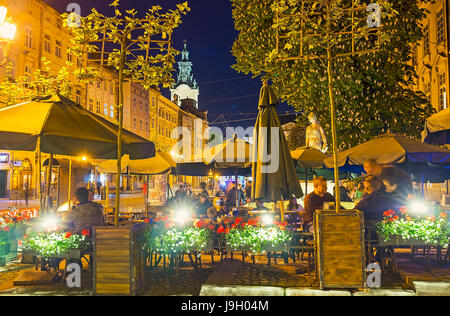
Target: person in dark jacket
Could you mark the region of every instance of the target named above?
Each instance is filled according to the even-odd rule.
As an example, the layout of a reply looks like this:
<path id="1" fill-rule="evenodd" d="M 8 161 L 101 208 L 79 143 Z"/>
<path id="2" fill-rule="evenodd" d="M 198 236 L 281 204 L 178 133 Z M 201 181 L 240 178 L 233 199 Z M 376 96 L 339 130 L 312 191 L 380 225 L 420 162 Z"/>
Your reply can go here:
<path id="1" fill-rule="evenodd" d="M 236 206 L 236 193 L 238 196 L 237 195 L 238 206 L 242 205 L 246 203 L 245 196 L 245 194 L 241 188 L 240 185 L 236 186 L 236 183 L 228 192 L 226 202 L 227 207 L 231 208 Z"/>
<path id="2" fill-rule="evenodd" d="M 383 220 L 383 213 L 391 209 L 398 210 L 402 205 L 395 199 L 391 195 L 384 191 L 381 179 L 376 176 L 366 176 L 363 181 L 365 189 L 367 194 L 354 208 L 361 211 L 364 213 L 364 219 L 367 227 Z"/>
<path id="3" fill-rule="evenodd" d="M 197 217 L 201 218 L 205 218 L 208 217 L 208 209 L 212 208 L 214 207 L 212 203 L 209 201 L 208 196 L 207 194 L 200 194 L 199 199 L 200 199 L 200 203 L 197 207 L 195 211 Z"/>
<path id="4" fill-rule="evenodd" d="M 324 203 L 329 202 L 335 202 L 335 198 L 331 194 L 327 192 L 327 183 L 324 177 L 317 177 L 313 179 L 314 188 L 314 192 L 312 192 L 305 197 L 304 204 L 305 213 L 304 216 L 304 226 L 305 232 L 314 232 L 313 220 L 315 211 L 323 209 Z"/>

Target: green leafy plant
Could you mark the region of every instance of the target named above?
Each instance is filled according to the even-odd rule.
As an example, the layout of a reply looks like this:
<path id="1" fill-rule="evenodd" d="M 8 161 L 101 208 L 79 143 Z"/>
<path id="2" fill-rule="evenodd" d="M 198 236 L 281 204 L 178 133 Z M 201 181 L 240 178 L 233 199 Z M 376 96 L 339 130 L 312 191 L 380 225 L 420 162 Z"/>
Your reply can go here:
<path id="1" fill-rule="evenodd" d="M 377 224 L 377 232 L 380 238 L 386 242 L 398 236 L 405 240 L 419 240 L 427 244 L 434 245 L 439 245 L 445 249 L 448 245 L 449 241 L 447 231 L 447 220 L 444 215 L 437 217 L 433 216 L 423 217 L 417 217 L 413 218 L 408 216 L 405 211 L 400 211 L 402 215 L 396 215 L 395 211 L 390 210 L 384 213 L 385 216 L 383 221 Z"/>
<path id="2" fill-rule="evenodd" d="M 163 230 L 155 229 L 149 233 L 147 241 L 150 249 L 165 253 L 184 252 L 202 251 L 207 249 L 208 245 L 212 239 L 212 235 L 209 229 L 198 227 L 184 227 L 180 228 L 174 228 Z"/>
<path id="3" fill-rule="evenodd" d="M 244 248 L 247 248 L 256 253 L 261 253 L 269 250 L 269 249 L 277 247 L 291 241 L 292 237 L 291 233 L 282 227 L 278 226 L 257 227 L 249 225 L 245 225 L 243 228 L 231 228 L 225 235 L 225 239 L 227 243 L 231 248 L 236 250 Z"/>
<path id="4" fill-rule="evenodd" d="M 87 237 L 88 233 L 83 231 L 83 234 L 72 234 L 69 232 L 53 232 L 51 233 L 37 233 L 27 237 L 23 244 L 23 249 L 34 251 L 42 257 L 46 259 L 66 254 L 72 250 L 80 250 L 82 251 L 88 248 L 90 242 Z"/>

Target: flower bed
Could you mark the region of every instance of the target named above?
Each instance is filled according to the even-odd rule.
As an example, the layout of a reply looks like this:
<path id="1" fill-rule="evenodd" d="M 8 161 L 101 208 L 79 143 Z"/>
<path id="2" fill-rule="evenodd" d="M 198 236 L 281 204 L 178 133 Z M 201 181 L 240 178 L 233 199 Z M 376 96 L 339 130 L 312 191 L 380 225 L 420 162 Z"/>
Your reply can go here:
<path id="1" fill-rule="evenodd" d="M 286 223 L 276 223 L 275 225 L 260 227 L 260 223 L 259 219 L 251 219 L 247 222 L 239 217 L 235 219 L 227 218 L 220 219 L 220 223 L 206 225 L 202 220 L 195 220 L 193 226 L 185 227 L 176 227 L 174 223 L 166 220 L 157 219 L 152 222 L 147 238 L 149 250 L 150 249 L 165 253 L 200 251 L 206 251 L 212 248 L 216 241 L 221 241 L 229 251 L 240 251 L 260 253 L 267 251 L 287 251 L 288 246 L 292 238 L 292 234 L 286 228 Z"/>
<path id="2" fill-rule="evenodd" d="M 232 228 L 225 236 L 228 249 L 234 251 L 247 251 L 257 253 L 261 253 L 271 251 L 287 251 L 288 245 L 292 239 L 292 236 L 290 232 L 278 226 L 258 227 L 246 225 L 244 227 L 238 228 Z"/>
<path id="3" fill-rule="evenodd" d="M 377 232 L 382 244 L 398 246 L 403 245 L 439 245 L 445 249 L 448 245 L 449 241 L 448 238 L 446 214 L 442 213 L 437 219 L 435 216 L 421 217 L 411 217 L 407 215 L 408 210 L 405 208 L 401 208 L 398 215 L 395 211 L 391 210 L 384 213 L 384 220 L 380 223 L 377 224 Z"/>
<path id="4" fill-rule="evenodd" d="M 90 243 L 89 239 L 86 237 L 89 235 L 89 231 L 83 231 L 83 234 L 72 234 L 68 232 L 37 233 L 29 236 L 24 240 L 23 247 L 26 250 L 34 252 L 38 255 L 45 259 L 49 259 L 53 257 L 64 257 L 68 256 L 75 251 L 79 254 L 88 248 Z"/>

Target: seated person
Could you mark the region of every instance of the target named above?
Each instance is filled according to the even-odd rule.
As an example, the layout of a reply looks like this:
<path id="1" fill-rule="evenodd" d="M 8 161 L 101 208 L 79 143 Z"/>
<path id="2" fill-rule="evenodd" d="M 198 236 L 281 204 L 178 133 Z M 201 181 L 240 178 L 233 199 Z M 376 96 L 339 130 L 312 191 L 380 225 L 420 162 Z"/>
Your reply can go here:
<path id="1" fill-rule="evenodd" d="M 209 194 L 207 190 L 206 189 L 206 184 L 205 182 L 201 182 L 199 186 L 201 191 L 200 194 L 204 194 L 208 196 L 209 196 Z"/>
<path id="2" fill-rule="evenodd" d="M 78 205 L 74 206 L 67 216 L 66 220 L 66 224 L 71 232 L 80 234 L 84 230 L 88 230 L 92 233 L 92 226 L 101 226 L 105 224 L 104 217 L 102 209 L 99 204 L 95 203 L 89 201 L 89 190 L 83 187 L 77 189 L 76 193 L 76 197 L 78 201 Z"/>
<path id="3" fill-rule="evenodd" d="M 175 193 L 175 198 L 177 199 L 181 199 L 185 198 L 187 194 L 186 191 L 185 186 L 184 184 L 180 184 L 178 191 L 177 189 Z"/>
<path id="4" fill-rule="evenodd" d="M 364 213 L 364 219 L 367 227 L 375 224 L 383 220 L 383 213 L 390 209 L 399 209 L 401 206 L 394 198 L 384 191 L 383 187 L 382 182 L 379 177 L 375 176 L 368 176 L 364 178 L 363 182 L 365 189 L 366 195 L 354 208 L 361 211 Z"/>
<path id="5" fill-rule="evenodd" d="M 407 205 L 408 201 L 412 196 L 414 191 L 412 181 L 410 175 L 406 172 L 398 167 L 392 166 L 383 168 L 381 173 L 380 178 L 384 186 L 386 192 L 399 203 L 403 205 Z"/>
<path id="6" fill-rule="evenodd" d="M 212 207 L 214 207 L 212 203 L 209 200 L 207 195 L 203 194 L 201 194 L 199 198 L 200 200 L 200 204 L 196 207 L 195 212 L 197 217 L 206 217 L 208 216 L 208 212 L 206 211 Z"/>
<path id="7" fill-rule="evenodd" d="M 294 211 L 303 212 L 304 210 L 303 208 L 300 204 L 299 205 L 295 196 L 291 196 L 289 203 L 287 207 L 287 211 Z"/>
<path id="8" fill-rule="evenodd" d="M 327 192 L 327 183 L 324 177 L 316 177 L 313 181 L 314 187 L 314 191 L 309 194 L 305 197 L 304 204 L 305 213 L 304 218 L 304 228 L 305 232 L 314 232 L 313 222 L 314 214 L 316 210 L 322 210 L 325 202 L 335 202 L 335 198 L 331 194 Z"/>

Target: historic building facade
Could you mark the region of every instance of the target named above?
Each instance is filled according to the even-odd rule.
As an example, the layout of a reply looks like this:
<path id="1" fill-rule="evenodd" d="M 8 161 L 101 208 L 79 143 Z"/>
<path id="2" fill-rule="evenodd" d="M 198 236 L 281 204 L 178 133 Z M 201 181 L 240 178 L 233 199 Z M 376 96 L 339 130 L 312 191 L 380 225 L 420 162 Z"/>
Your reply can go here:
<path id="1" fill-rule="evenodd" d="M 412 63 L 416 70 L 418 78 L 414 86 L 427 96 L 436 111 L 440 111 L 448 107 L 450 103 L 449 91 L 450 87 L 449 52 L 449 35 L 450 31 L 449 20 L 449 0 L 437 0 L 433 3 L 428 3 L 423 5 L 429 12 L 426 19 L 422 23 L 423 27 L 424 39 L 419 43 L 413 47 L 413 56 Z"/>

